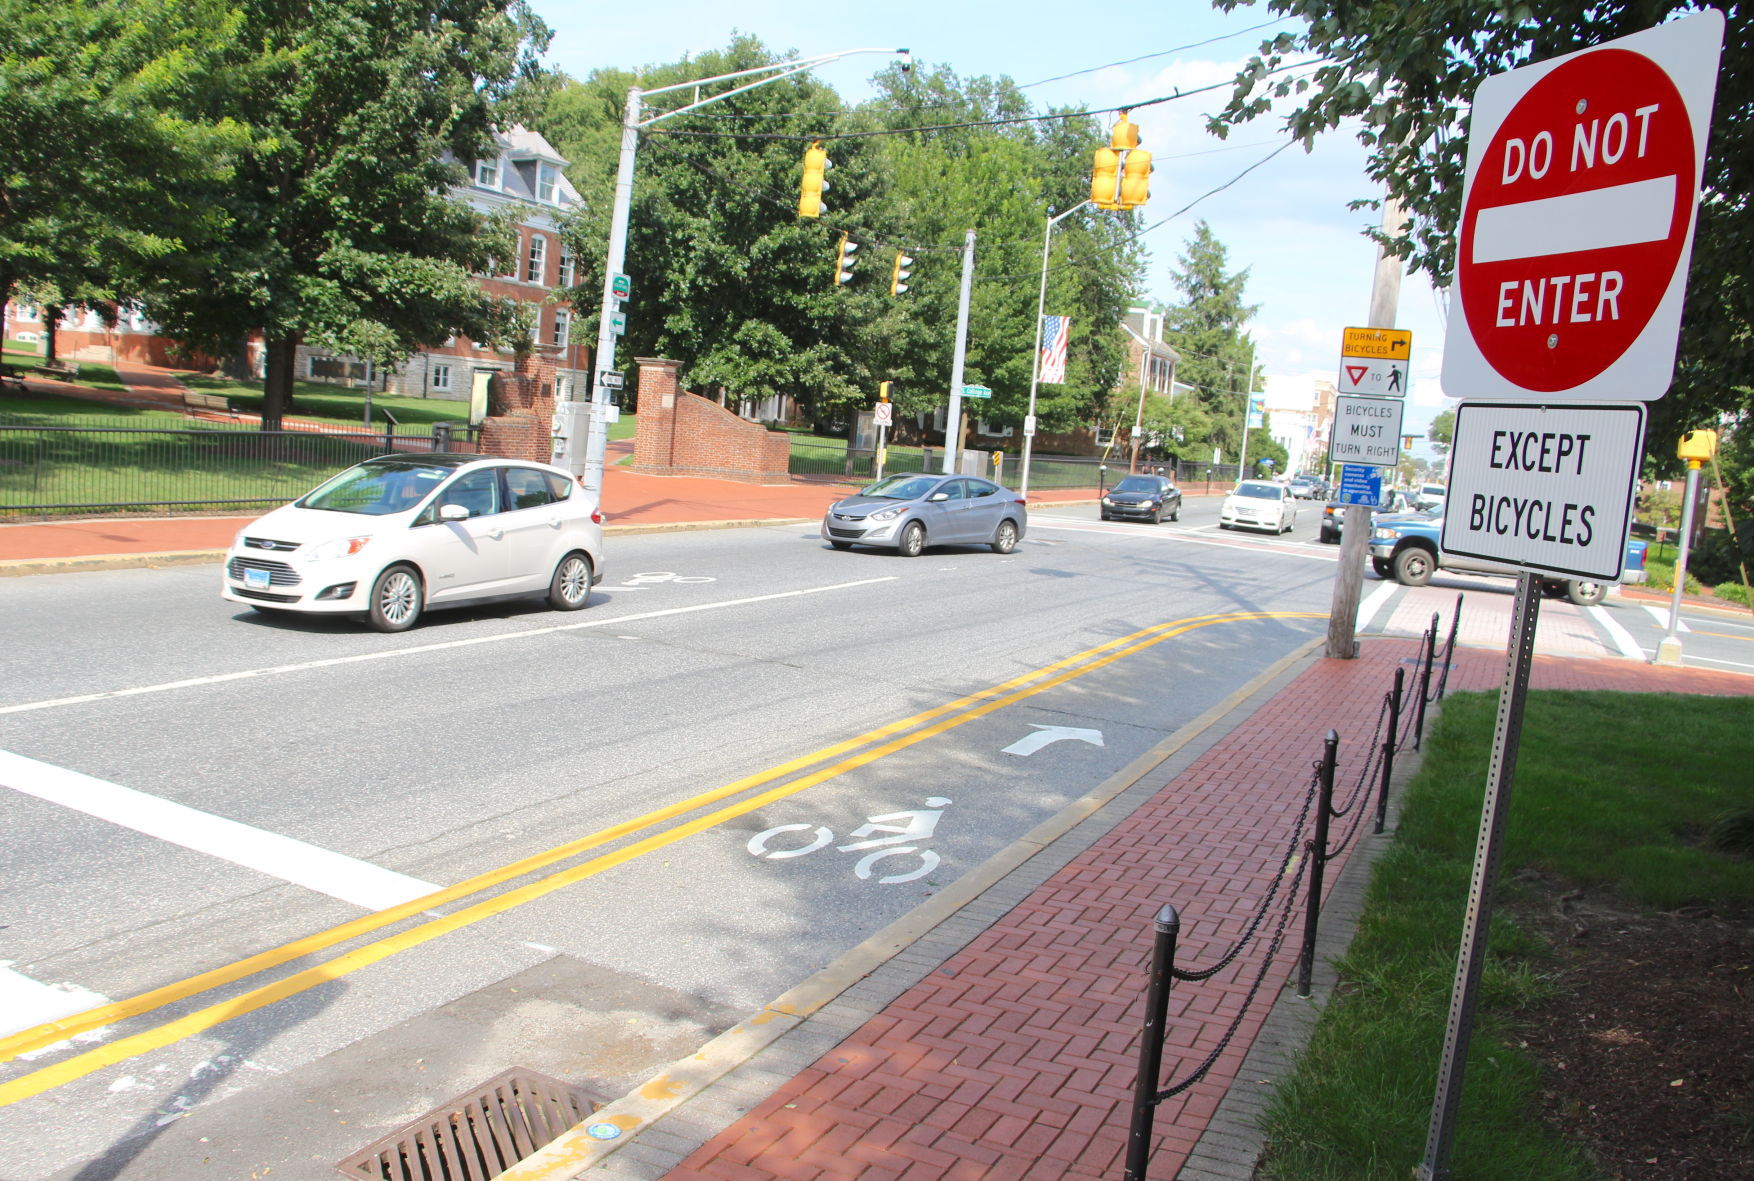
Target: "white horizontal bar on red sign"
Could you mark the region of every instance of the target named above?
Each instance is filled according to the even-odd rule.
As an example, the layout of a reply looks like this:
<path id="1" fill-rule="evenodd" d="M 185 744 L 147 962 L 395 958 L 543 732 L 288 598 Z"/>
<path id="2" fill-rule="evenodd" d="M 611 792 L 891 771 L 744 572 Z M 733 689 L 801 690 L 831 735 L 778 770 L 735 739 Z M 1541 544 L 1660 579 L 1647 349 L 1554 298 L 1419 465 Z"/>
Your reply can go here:
<path id="1" fill-rule="evenodd" d="M 1670 235 L 1678 177 L 1666 176 L 1565 195 L 1482 209 L 1478 214 L 1471 243 L 1471 262 L 1489 263 L 1640 244 L 1663 240 Z"/>

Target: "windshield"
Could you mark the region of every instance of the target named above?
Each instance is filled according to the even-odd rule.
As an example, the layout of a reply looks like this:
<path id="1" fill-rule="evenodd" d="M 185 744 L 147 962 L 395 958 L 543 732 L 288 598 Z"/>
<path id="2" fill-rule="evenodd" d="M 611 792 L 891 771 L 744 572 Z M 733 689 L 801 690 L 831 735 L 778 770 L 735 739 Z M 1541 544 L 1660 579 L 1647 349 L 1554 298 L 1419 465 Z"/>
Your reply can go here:
<path id="1" fill-rule="evenodd" d="M 365 464 L 342 472 L 295 503 L 300 508 L 378 516 L 395 514 L 415 507 L 454 471 L 449 467 L 398 464 L 386 465 Z"/>
<path id="2" fill-rule="evenodd" d="M 1154 493 L 1160 491 L 1160 486 L 1156 478 L 1140 476 L 1130 476 L 1122 479 L 1114 486 L 1113 491 L 1120 492 L 1145 492 Z"/>
<path id="3" fill-rule="evenodd" d="M 1243 483 L 1236 486 L 1234 494 L 1241 497 L 1265 499 L 1282 499 L 1282 489 L 1275 485 L 1259 483 Z"/>
<path id="4" fill-rule="evenodd" d="M 888 476 L 868 486 L 861 491 L 862 496 L 877 498 L 904 500 L 913 500 L 924 496 L 938 483 L 941 477 L 914 474 Z"/>

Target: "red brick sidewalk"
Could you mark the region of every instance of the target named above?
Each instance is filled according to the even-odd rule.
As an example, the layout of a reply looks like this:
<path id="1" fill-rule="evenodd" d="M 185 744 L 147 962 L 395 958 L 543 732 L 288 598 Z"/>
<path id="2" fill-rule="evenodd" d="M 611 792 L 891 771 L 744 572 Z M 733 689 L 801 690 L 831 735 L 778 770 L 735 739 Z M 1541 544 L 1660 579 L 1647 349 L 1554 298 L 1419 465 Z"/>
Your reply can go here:
<path id="1" fill-rule="evenodd" d="M 1371 640 L 1355 662 L 1319 660 L 1139 807 L 957 952 L 735 1123 L 714 1135 L 666 1175 L 671 1178 L 733 1180 L 1118 1177 L 1124 1160 L 1152 920 L 1162 903 L 1175 903 L 1183 920 L 1177 964 L 1193 969 L 1211 963 L 1235 941 L 1280 862 L 1328 727 L 1342 735 L 1336 801 L 1356 782 L 1393 668 L 1416 653 L 1411 641 Z M 1274 999 L 1293 970 L 1301 919 L 1295 917 L 1258 998 L 1204 1080 L 1158 1109 L 1151 1176 L 1176 1177 L 1233 1079 Z M 1234 965 L 1208 983 L 1175 985 L 1166 1033 L 1165 1082 L 1181 1079 L 1218 1044 L 1262 962 L 1264 940 L 1255 940 Z M 1754 695 L 1754 678 L 1698 670 L 1537 657 L 1535 687 Z M 1496 689 L 1504 675 L 1502 652 L 1459 650 L 1449 689 Z M 653 1176 L 657 1154 L 645 1153 L 627 1175 Z M 1320 956 L 1333 956 L 1344 933 L 1325 933 Z M 1374 839 L 1365 827 L 1346 853 Z"/>

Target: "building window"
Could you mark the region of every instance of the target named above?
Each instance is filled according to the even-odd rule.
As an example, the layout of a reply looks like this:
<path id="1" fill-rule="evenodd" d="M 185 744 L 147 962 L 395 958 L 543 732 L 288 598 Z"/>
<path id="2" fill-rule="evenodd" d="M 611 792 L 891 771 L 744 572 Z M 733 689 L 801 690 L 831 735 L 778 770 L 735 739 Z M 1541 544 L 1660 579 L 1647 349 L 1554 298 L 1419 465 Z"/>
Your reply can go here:
<path id="1" fill-rule="evenodd" d="M 448 391 L 452 389 L 452 367 L 448 364 L 434 364 L 431 369 L 430 384 L 433 389 Z"/>
<path id="2" fill-rule="evenodd" d="M 525 278 L 528 282 L 539 283 L 544 282 L 545 272 L 546 250 L 547 238 L 540 234 L 531 234 Z"/>
<path id="3" fill-rule="evenodd" d="M 475 182 L 478 186 L 491 189 L 499 189 L 499 165 L 497 160 L 483 160 L 477 162 L 475 168 Z"/>
<path id="4" fill-rule="evenodd" d="M 983 436 L 997 438 L 1009 438 L 1013 432 L 1012 426 L 1003 426 L 984 419 L 977 419 L 977 433 Z"/>
<path id="5" fill-rule="evenodd" d="M 537 180 L 536 191 L 537 199 L 546 203 L 555 203 L 557 187 L 558 171 L 554 166 L 549 164 L 539 163 L 537 169 Z"/>
<path id="6" fill-rule="evenodd" d="M 576 261 L 568 246 L 563 242 L 560 248 L 558 282 L 561 287 L 573 287 L 576 283 Z"/>
<path id="7" fill-rule="evenodd" d="M 564 348 L 569 344 L 571 312 L 563 308 L 558 308 L 555 312 L 550 343 L 555 347 Z"/>

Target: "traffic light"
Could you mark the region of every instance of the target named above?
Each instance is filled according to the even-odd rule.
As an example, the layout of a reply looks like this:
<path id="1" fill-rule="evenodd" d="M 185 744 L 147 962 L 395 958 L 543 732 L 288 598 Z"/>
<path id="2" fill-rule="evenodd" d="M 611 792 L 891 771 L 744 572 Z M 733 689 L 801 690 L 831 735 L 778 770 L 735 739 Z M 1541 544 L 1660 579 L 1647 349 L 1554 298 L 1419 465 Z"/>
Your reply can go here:
<path id="1" fill-rule="evenodd" d="M 914 259 L 898 250 L 892 270 L 892 276 L 889 293 L 894 296 L 905 292 L 910 288 L 905 281 L 910 275 Z"/>
<path id="2" fill-rule="evenodd" d="M 890 402 L 890 391 L 893 383 L 887 380 L 880 382 L 879 388 L 879 402 Z"/>
<path id="3" fill-rule="evenodd" d="M 823 211 L 822 193 L 828 189 L 824 174 L 830 164 L 826 152 L 817 140 L 804 153 L 803 173 L 798 212 L 801 217 L 819 217 Z"/>
<path id="4" fill-rule="evenodd" d="M 835 286 L 847 284 L 853 276 L 852 270 L 857 261 L 855 253 L 859 248 L 858 243 L 850 241 L 847 233 L 843 232 L 840 237 L 837 255 Z"/>
<path id="5" fill-rule="evenodd" d="M 1152 154 L 1140 147 L 1140 130 L 1124 110 L 1111 131 L 1111 146 L 1097 149 L 1094 158 L 1090 201 L 1099 208 L 1107 210 L 1129 210 L 1145 204 L 1149 196 L 1149 179 L 1152 168 Z"/>
<path id="6" fill-rule="evenodd" d="M 1112 210 L 1119 209 L 1118 196 L 1120 158 L 1117 152 L 1109 148 L 1098 148 L 1095 153 L 1091 192 L 1091 200 L 1098 208 Z"/>
<path id="7" fill-rule="evenodd" d="M 1149 179 L 1152 168 L 1152 155 L 1149 151 L 1135 147 L 1126 153 L 1120 184 L 1120 197 L 1119 204 L 1122 209 L 1131 209 L 1145 204 L 1149 196 Z"/>

